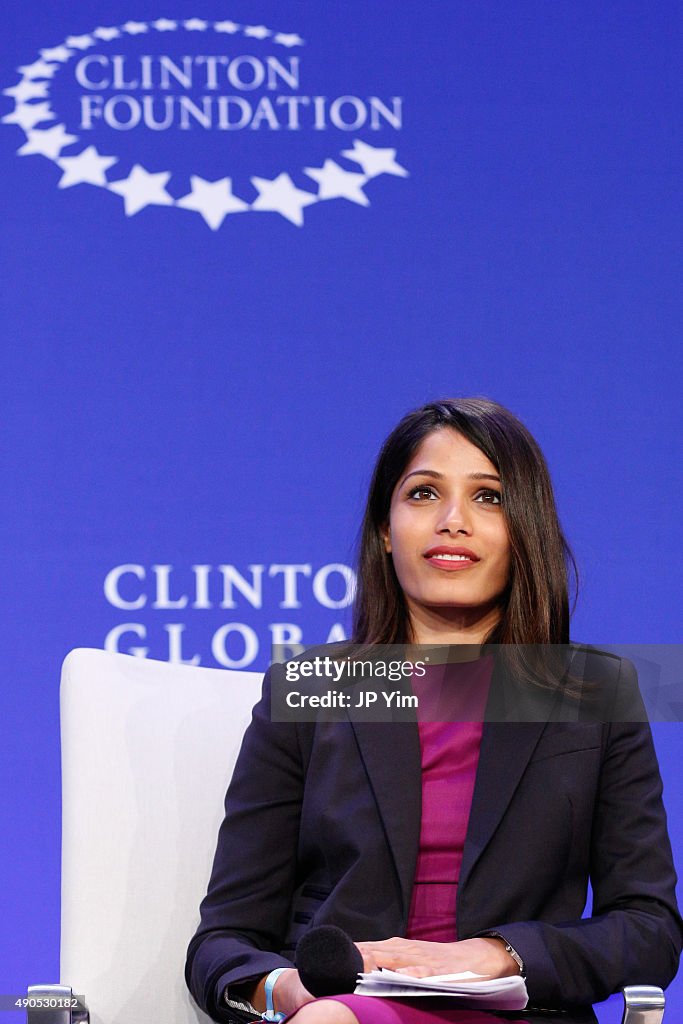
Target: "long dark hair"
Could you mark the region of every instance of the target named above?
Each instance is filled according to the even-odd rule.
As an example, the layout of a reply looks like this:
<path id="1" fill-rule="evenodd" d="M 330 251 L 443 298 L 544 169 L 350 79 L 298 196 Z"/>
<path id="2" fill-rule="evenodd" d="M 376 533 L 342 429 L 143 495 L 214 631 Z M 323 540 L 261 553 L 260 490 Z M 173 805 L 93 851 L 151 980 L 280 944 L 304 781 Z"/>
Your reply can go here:
<path id="1" fill-rule="evenodd" d="M 406 415 L 384 442 L 372 476 L 360 538 L 356 599 L 354 608 L 353 641 L 357 644 L 400 644 L 411 640 L 408 609 L 390 557 L 385 551 L 381 530 L 387 526 L 392 495 L 401 475 L 424 439 L 434 431 L 450 427 L 480 449 L 497 469 L 501 479 L 503 507 L 511 545 L 510 581 L 502 600 L 501 618 L 486 638 L 486 643 L 527 645 L 546 644 L 568 644 L 570 611 L 569 590 L 570 575 L 576 593 L 578 577 L 576 563 L 560 526 L 548 467 L 540 448 L 525 426 L 508 409 L 486 398 L 456 398 L 430 403 Z"/>

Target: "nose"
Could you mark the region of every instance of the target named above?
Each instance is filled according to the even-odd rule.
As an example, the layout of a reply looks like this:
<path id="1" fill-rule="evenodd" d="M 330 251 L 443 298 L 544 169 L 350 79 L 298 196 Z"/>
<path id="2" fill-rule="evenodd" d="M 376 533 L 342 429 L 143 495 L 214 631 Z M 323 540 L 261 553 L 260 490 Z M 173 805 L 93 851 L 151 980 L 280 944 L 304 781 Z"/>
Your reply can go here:
<path id="1" fill-rule="evenodd" d="M 469 535 L 471 532 L 471 523 L 462 502 L 458 501 L 452 501 L 442 508 L 442 513 L 436 525 L 436 531 L 440 534 L 452 535 L 461 534 Z"/>

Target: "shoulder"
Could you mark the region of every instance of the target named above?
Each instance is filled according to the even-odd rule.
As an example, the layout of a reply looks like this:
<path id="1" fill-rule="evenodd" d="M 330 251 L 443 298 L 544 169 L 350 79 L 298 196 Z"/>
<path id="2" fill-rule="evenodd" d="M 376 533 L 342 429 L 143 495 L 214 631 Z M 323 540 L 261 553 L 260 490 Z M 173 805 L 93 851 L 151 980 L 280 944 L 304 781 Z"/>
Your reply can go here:
<path id="1" fill-rule="evenodd" d="M 616 722 L 647 722 L 647 714 L 640 691 L 636 666 L 617 649 L 607 649 L 580 643 L 573 643 L 568 646 L 571 654 L 571 673 L 574 679 L 579 679 L 582 685 L 581 697 L 583 712 L 607 725 Z"/>
<path id="2" fill-rule="evenodd" d="M 585 673 L 592 672 L 604 679 L 617 679 L 621 670 L 621 665 L 626 659 L 614 651 L 607 648 L 602 648 L 582 642 L 572 641 L 567 648 L 574 667 L 579 668 Z"/>

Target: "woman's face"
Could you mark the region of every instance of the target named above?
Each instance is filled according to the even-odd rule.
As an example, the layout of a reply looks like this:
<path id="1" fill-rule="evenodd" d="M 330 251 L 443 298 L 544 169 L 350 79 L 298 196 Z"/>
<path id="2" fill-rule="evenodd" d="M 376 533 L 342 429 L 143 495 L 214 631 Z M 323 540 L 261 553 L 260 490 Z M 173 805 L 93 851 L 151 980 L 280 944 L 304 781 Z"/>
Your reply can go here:
<path id="1" fill-rule="evenodd" d="M 510 568 L 510 545 L 506 522 L 502 511 L 500 481 L 495 467 L 479 449 L 451 428 L 441 428 L 427 436 L 402 474 L 392 496 L 388 524 L 383 533 L 385 548 L 392 556 L 397 577 L 404 594 L 412 623 L 425 622 L 433 611 L 440 618 L 473 623 L 479 619 L 498 620 L 500 597 L 508 584 Z"/>

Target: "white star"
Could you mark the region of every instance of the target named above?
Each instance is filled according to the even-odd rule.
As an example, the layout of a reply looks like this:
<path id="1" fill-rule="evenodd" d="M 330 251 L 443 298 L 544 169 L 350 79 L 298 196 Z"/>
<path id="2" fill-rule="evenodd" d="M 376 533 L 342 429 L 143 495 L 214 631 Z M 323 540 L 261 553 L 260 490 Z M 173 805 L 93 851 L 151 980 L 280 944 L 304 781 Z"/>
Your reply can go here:
<path id="1" fill-rule="evenodd" d="M 170 172 L 150 173 L 139 164 L 135 164 L 127 178 L 108 183 L 108 189 L 124 197 L 125 214 L 130 217 L 148 205 L 159 205 L 166 206 L 175 204 L 173 198 L 166 192 L 165 187 L 170 177 Z"/>
<path id="2" fill-rule="evenodd" d="M 107 181 L 105 173 L 107 169 L 117 162 L 118 158 L 114 157 L 101 156 L 94 146 L 90 146 L 76 156 L 60 158 L 56 162 L 64 172 L 58 184 L 58 188 L 66 188 L 81 183 L 88 183 L 100 186 L 107 186 Z"/>
<path id="3" fill-rule="evenodd" d="M 288 47 L 303 45 L 305 41 L 297 34 L 277 33 L 274 37 L 275 42 Z"/>
<path id="4" fill-rule="evenodd" d="M 50 108 L 49 101 L 33 104 L 17 104 L 12 112 L 2 118 L 2 123 L 17 124 L 26 132 L 35 127 L 36 124 L 47 121 L 55 120 L 55 115 Z"/>
<path id="5" fill-rule="evenodd" d="M 30 99 L 43 98 L 47 96 L 49 82 L 36 82 L 26 79 L 22 79 L 17 85 L 3 90 L 3 93 L 14 97 L 17 102 L 23 102 Z"/>
<path id="6" fill-rule="evenodd" d="M 65 46 L 61 45 L 56 47 L 41 49 L 40 52 L 40 56 L 46 61 L 51 61 L 66 62 L 72 55 L 72 51 Z"/>
<path id="7" fill-rule="evenodd" d="M 109 41 L 121 35 L 118 29 L 114 27 L 98 27 L 93 31 L 92 35 L 105 41 Z"/>
<path id="8" fill-rule="evenodd" d="M 152 25 L 157 31 L 169 31 L 177 29 L 177 21 L 170 20 L 165 18 L 161 18 L 152 23 Z"/>
<path id="9" fill-rule="evenodd" d="M 251 182 L 259 190 L 259 195 L 252 205 L 252 210 L 277 212 L 297 226 L 303 226 L 303 208 L 317 202 L 317 197 L 311 193 L 297 188 L 288 174 L 282 173 L 273 180 L 256 177 L 251 177 Z"/>
<path id="10" fill-rule="evenodd" d="M 208 27 L 208 22 L 198 18 L 191 18 L 183 22 L 183 25 L 186 30 L 193 31 L 205 31 Z"/>
<path id="11" fill-rule="evenodd" d="M 58 64 L 49 64 L 42 60 L 38 60 L 32 64 L 19 67 L 18 71 L 24 75 L 27 79 L 46 78 L 52 78 L 58 68 Z"/>
<path id="12" fill-rule="evenodd" d="M 148 27 L 145 22 L 128 21 L 122 27 L 123 30 L 129 34 L 135 35 L 148 32 Z"/>
<path id="13" fill-rule="evenodd" d="M 235 22 L 228 20 L 218 22 L 214 22 L 214 31 L 233 34 L 237 32 L 240 26 Z"/>
<path id="14" fill-rule="evenodd" d="M 356 139 L 351 150 L 343 150 L 341 154 L 352 161 L 361 165 L 365 174 L 369 178 L 385 173 L 403 177 L 409 176 L 409 172 L 395 161 L 396 149 L 374 147 Z"/>
<path id="15" fill-rule="evenodd" d="M 27 142 L 17 151 L 19 155 L 41 154 L 55 161 L 63 148 L 78 140 L 78 136 L 70 135 L 66 133 L 64 124 L 60 124 L 45 130 L 30 130 L 27 134 Z"/>
<path id="16" fill-rule="evenodd" d="M 178 206 L 200 213 L 210 227 L 215 231 L 219 228 L 227 214 L 239 212 L 248 209 L 248 205 L 232 193 L 232 180 L 228 177 L 212 182 L 193 175 L 191 179 L 191 192 L 176 201 Z"/>
<path id="17" fill-rule="evenodd" d="M 305 173 L 316 181 L 319 186 L 318 199 L 325 199 L 344 198 L 364 206 L 369 206 L 369 200 L 363 192 L 362 187 L 368 180 L 365 175 L 344 171 L 334 160 L 326 159 L 322 168 L 305 168 Z"/>
<path id="18" fill-rule="evenodd" d="M 87 35 L 73 36 L 69 36 L 65 41 L 67 46 L 77 49 L 84 50 L 94 45 L 94 41 L 92 37 L 86 34 Z"/>
<path id="19" fill-rule="evenodd" d="M 262 25 L 257 26 L 245 26 L 244 31 L 244 35 L 250 37 L 260 39 L 264 39 L 273 33 L 268 28 Z"/>

